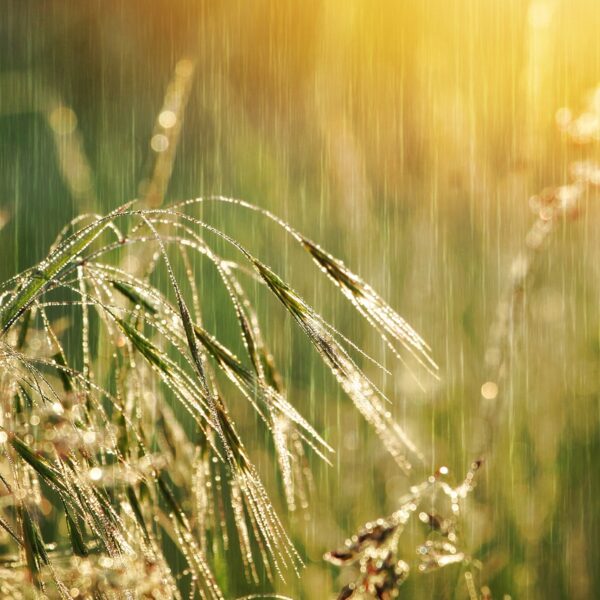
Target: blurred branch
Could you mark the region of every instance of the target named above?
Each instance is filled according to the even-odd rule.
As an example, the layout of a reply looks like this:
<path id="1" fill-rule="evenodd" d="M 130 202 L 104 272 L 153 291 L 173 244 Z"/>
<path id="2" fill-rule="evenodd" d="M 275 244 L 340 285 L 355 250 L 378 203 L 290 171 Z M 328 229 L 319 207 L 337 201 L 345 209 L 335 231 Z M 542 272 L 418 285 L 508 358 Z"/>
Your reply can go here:
<path id="1" fill-rule="evenodd" d="M 176 64 L 173 76 L 167 88 L 161 109 L 157 116 L 152 136 L 150 140 L 151 155 L 150 160 L 152 164 L 149 178 L 143 178 L 139 185 L 139 195 L 142 199 L 142 203 L 147 208 L 158 208 L 163 204 L 167 188 L 171 178 L 174 163 L 183 125 L 184 115 L 194 79 L 196 68 L 196 62 L 189 58 L 182 58 Z M 127 258 L 127 264 L 123 266 L 136 275 L 142 275 L 152 262 L 153 256 L 158 247 L 154 242 L 147 247 L 142 247 L 132 252 Z"/>
<path id="2" fill-rule="evenodd" d="M 180 139 L 185 111 L 194 79 L 196 67 L 195 61 L 189 58 L 183 58 L 177 62 L 173 77 L 167 89 L 162 107 L 157 117 L 150 143 L 152 164 L 150 177 L 142 180 L 139 186 L 139 192 L 146 208 L 157 208 L 162 205 L 167 187 L 171 178 L 176 152 Z"/>
<path id="3" fill-rule="evenodd" d="M 83 140 L 79 130 L 77 117 L 72 107 L 68 106 L 57 90 L 43 83 L 33 71 L 16 72 L 0 73 L 0 117 L 27 113 L 40 114 L 49 128 L 55 147 L 59 170 L 79 212 L 97 212 L 97 199 L 94 188 L 92 170 L 84 148 Z"/>
<path id="4" fill-rule="evenodd" d="M 547 245 L 549 239 L 559 223 L 564 220 L 574 220 L 580 216 L 583 201 L 588 191 L 600 187 L 600 164 L 590 160 L 572 162 L 569 167 L 572 183 L 548 188 L 530 198 L 530 208 L 537 217 L 525 237 L 525 247 L 512 261 L 507 287 L 498 305 L 495 319 L 491 328 L 491 338 L 484 355 L 484 366 L 487 378 L 481 387 L 480 417 L 486 429 L 478 441 L 475 454 L 478 462 L 491 452 L 502 413 L 501 406 L 503 384 L 507 378 L 515 346 L 517 329 L 522 317 L 525 300 L 526 285 L 531 278 L 540 255 Z M 592 102 L 581 117 L 574 119 L 569 109 L 561 109 L 557 118 L 558 126 L 570 141 L 580 145 L 593 143 L 598 137 L 600 130 L 600 104 Z"/>

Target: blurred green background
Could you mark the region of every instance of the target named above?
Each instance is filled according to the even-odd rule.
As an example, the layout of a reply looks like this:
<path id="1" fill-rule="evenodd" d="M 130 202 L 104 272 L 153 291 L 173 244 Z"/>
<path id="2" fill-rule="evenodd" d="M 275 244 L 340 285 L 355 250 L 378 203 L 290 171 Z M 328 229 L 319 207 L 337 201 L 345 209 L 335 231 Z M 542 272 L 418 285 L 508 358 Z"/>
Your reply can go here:
<path id="1" fill-rule="evenodd" d="M 214 193 L 243 198 L 275 212 L 344 261 L 387 299 L 428 341 L 443 372 L 440 383 L 422 375 L 423 390 L 400 363 L 385 358 L 393 374 L 383 377 L 366 363 L 365 367 L 393 401 L 392 410 L 427 454 L 432 470 L 444 463 L 458 483 L 473 457 L 484 350 L 500 293 L 532 219 L 527 198 L 543 188 L 566 181 L 569 162 L 595 149 L 569 144 L 555 129 L 555 113 L 564 105 L 579 111 L 600 81 L 600 11 L 595 0 L 316 1 L 105 0 L 101 2 L 3 0 L 0 22 L 0 206 L 2 213 L 0 277 L 4 280 L 42 257 L 64 223 L 81 211 L 105 212 L 136 196 L 153 157 L 149 140 L 176 62 L 186 56 L 198 62 L 166 200 L 184 199 Z M 597 472 L 600 455 L 600 244 L 597 201 L 587 196 L 581 220 L 561 225 L 527 293 L 521 343 L 516 345 L 495 451 L 481 478 L 466 524 L 472 553 L 483 561 L 481 579 L 497 598 L 592 598 L 600 594 L 600 479 Z M 318 425 L 337 451 L 332 469 L 314 461 L 317 489 L 309 514 L 284 517 L 309 565 L 300 578 L 280 587 L 295 598 L 328 599 L 345 579 L 320 559 L 366 521 L 393 511 L 408 483 L 282 311 L 272 301 L 258 307 L 270 342 L 289 383 L 291 401 Z M 342 331 L 384 361 L 382 343 L 275 226 L 248 213 L 223 207 L 206 209 L 211 221 L 242 241 L 283 276 Z M 411 576 L 401 595 L 411 598 L 465 597 L 464 588 L 455 593 L 460 569 L 452 567 L 434 574 Z M 211 294 L 210 281 L 205 284 L 208 322 L 225 337 L 234 325 Z M 278 491 L 273 463 L 260 438 L 251 450 L 274 497 Z M 241 576 L 229 583 L 233 594 L 248 593 Z M 251 439 L 255 421 L 249 416 L 239 427 Z M 54 112 L 68 106 L 67 133 Z"/>

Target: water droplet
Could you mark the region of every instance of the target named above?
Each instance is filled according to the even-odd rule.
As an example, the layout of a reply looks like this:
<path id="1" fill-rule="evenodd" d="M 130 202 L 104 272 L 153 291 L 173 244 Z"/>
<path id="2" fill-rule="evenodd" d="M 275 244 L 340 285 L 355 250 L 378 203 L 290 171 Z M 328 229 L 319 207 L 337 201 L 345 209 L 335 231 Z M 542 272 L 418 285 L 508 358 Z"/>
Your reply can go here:
<path id="1" fill-rule="evenodd" d="M 161 127 L 165 129 L 171 128 L 176 125 L 177 120 L 177 116 L 173 111 L 169 110 L 164 110 L 159 114 L 158 121 Z"/>
<path id="2" fill-rule="evenodd" d="M 89 472 L 89 476 L 92 481 L 98 481 L 102 478 L 103 474 L 103 472 L 101 468 L 97 467 L 93 467 Z"/>
<path id="3" fill-rule="evenodd" d="M 88 431 L 83 434 L 83 439 L 84 443 L 89 444 L 93 444 L 96 439 L 96 433 L 92 431 Z"/>
<path id="4" fill-rule="evenodd" d="M 52 110 L 48 118 L 49 123 L 52 129 L 59 135 L 69 135 L 77 128 L 77 118 L 73 110 L 66 106 L 61 105 Z"/>
<path id="5" fill-rule="evenodd" d="M 498 388 L 497 383 L 490 381 L 484 383 L 481 387 L 481 393 L 482 397 L 488 400 L 492 400 L 496 398 L 498 394 Z"/>
<path id="6" fill-rule="evenodd" d="M 167 137 L 163 134 L 157 134 L 152 137 L 150 145 L 153 150 L 158 153 L 163 152 L 167 150 L 169 146 L 169 141 Z"/>

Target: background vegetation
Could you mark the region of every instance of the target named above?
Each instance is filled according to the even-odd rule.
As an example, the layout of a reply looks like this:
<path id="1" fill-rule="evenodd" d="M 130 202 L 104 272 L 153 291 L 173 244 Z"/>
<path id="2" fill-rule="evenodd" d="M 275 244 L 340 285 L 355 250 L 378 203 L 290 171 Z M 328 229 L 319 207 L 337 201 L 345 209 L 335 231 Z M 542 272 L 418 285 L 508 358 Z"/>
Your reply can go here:
<path id="1" fill-rule="evenodd" d="M 544 188 L 569 181 L 568 164 L 594 153 L 595 133 L 588 140 L 563 134 L 556 127 L 557 110 L 565 106 L 594 115 L 594 91 L 600 79 L 600 12 L 592 0 L 372 2 L 287 2 L 119 1 L 89 2 L 7 0 L 0 21 L 0 204 L 2 212 L 0 279 L 5 280 L 41 259 L 65 222 L 83 211 L 106 212 L 145 192 L 138 187 L 153 169 L 155 122 L 178 61 L 189 56 L 196 66 L 167 199 L 182 199 L 214 193 L 243 198 L 275 212 L 351 266 L 425 337 L 441 369 L 441 381 L 419 375 L 420 387 L 402 365 L 387 357 L 380 341 L 280 229 L 251 214 L 217 206 L 206 210 L 206 217 L 238 239 L 285 278 L 343 332 L 389 366 L 387 377 L 365 363 L 365 369 L 394 401 L 390 409 L 426 453 L 429 472 L 447 465 L 452 480 L 460 483 L 485 432 L 478 419 L 486 349 L 497 305 L 533 218 L 528 198 Z M 467 520 L 470 547 L 482 564 L 480 579 L 499 598 L 591 598 L 599 588 L 600 491 L 597 470 L 600 448 L 600 250 L 597 201 L 586 193 L 577 222 L 561 221 L 530 282 L 505 389 L 493 455 L 484 467 Z M 332 469 L 314 459 L 315 493 L 309 512 L 286 515 L 269 453 L 251 415 L 237 423 L 294 540 L 308 564 L 300 578 L 276 587 L 296 598 L 325 598 L 346 583 L 348 577 L 321 559 L 366 521 L 396 510 L 408 481 L 342 393 L 284 312 L 267 303 L 256 306 L 293 400 L 336 450 Z M 408 598 L 453 597 L 461 573 L 451 568 L 409 579 L 402 591 Z M 206 328 L 227 339 L 236 327 L 207 273 L 201 280 Z M 228 583 L 232 596 L 256 591 L 234 576 Z"/>

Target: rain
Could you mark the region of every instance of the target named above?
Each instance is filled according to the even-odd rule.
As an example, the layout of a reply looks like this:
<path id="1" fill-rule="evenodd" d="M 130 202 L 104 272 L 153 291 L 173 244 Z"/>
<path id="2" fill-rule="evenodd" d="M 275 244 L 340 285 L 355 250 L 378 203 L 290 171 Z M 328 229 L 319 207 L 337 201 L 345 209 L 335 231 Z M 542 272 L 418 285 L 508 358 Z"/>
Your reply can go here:
<path id="1" fill-rule="evenodd" d="M 593 0 L 424 1 L 110 0 L 99 2 L 4 0 L 0 11 L 0 597 L 9 599 L 390 600 L 395 598 L 467 600 L 584 599 L 600 596 L 600 478 L 600 241 L 595 224 L 600 216 L 600 9 Z"/>

